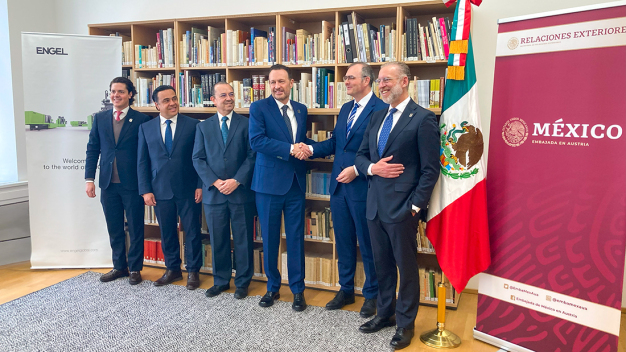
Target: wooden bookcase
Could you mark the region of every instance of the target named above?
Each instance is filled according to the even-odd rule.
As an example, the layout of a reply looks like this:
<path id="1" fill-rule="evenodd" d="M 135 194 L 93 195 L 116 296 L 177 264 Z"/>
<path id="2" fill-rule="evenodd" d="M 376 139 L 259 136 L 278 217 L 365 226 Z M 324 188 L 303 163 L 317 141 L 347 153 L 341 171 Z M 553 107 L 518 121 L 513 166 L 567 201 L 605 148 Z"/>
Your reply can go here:
<path id="1" fill-rule="evenodd" d="M 157 31 L 173 27 L 174 67 L 154 68 L 137 68 L 135 64 L 122 66 L 131 70 L 130 78 L 134 83 L 137 78 L 150 78 L 160 74 L 173 74 L 176 78 L 187 73 L 219 73 L 225 75 L 227 82 L 249 78 L 253 75 L 267 75 L 271 63 L 263 63 L 251 66 L 215 66 L 181 67 L 179 58 L 181 54 L 179 44 L 184 33 L 194 27 L 199 28 L 214 27 L 224 31 L 231 30 L 248 30 L 252 27 L 266 31 L 271 27 L 276 27 L 276 62 L 290 67 L 294 79 L 299 80 L 301 73 L 311 73 L 312 67 L 325 68 L 334 71 L 334 83 L 342 82 L 343 77 L 346 73 L 349 63 L 338 63 L 336 55 L 334 63 L 314 64 L 293 64 L 289 62 L 282 62 L 283 53 L 281 28 L 304 29 L 312 33 L 322 33 L 322 20 L 331 23 L 335 29 L 337 54 L 340 41 L 339 28 L 349 14 L 354 12 L 365 22 L 376 26 L 394 24 L 397 32 L 394 55 L 397 60 L 402 60 L 401 43 L 406 18 L 417 18 L 420 23 L 429 21 L 433 17 L 453 17 L 454 7 L 447 8 L 438 0 L 413 3 L 365 6 L 348 8 L 322 9 L 274 13 L 205 17 L 120 23 L 90 24 L 89 35 L 121 35 L 124 42 L 130 41 L 133 48 L 137 45 L 155 45 Z M 419 61 L 405 61 L 410 68 L 412 76 L 422 79 L 435 79 L 444 76 L 447 60 L 438 60 L 433 62 Z M 310 108 L 307 124 L 310 131 L 312 122 L 318 122 L 321 129 L 333 131 L 340 109 Z M 337 258 L 335 242 L 305 239 L 305 253 L 323 253 L 327 256 L 332 255 L 333 264 Z M 179 112 L 200 119 L 205 119 L 216 113 L 217 109 L 213 107 L 181 107 Z M 314 211 L 329 207 L 329 199 L 307 195 L 307 207 Z M 435 254 L 419 252 L 418 257 L 420 267 L 439 268 Z M 332 168 L 332 160 L 324 159 L 308 160 L 309 168 L 329 172 Z M 158 225 L 146 224 L 146 238 L 156 239 L 159 235 Z M 133 107 L 134 109 L 153 116 L 159 115 L 154 107 Z M 336 291 L 340 288 L 337 283 L 333 286 L 306 284 L 307 287 Z M 447 303 L 448 308 L 456 310 L 461 294 L 457 292 L 454 303 Z M 382 62 L 369 63 L 377 75 Z M 249 108 L 235 108 L 238 114 L 249 115 Z M 286 247 L 285 239 L 281 238 L 279 253 L 283 252 Z M 436 301 L 421 301 L 420 304 L 436 306 Z M 441 108 L 429 109 L 440 116 Z M 265 277 L 253 276 L 254 280 L 266 281 Z M 334 264 L 334 277 L 337 282 L 337 268 Z M 180 95 L 180 85 L 177 78 L 176 87 Z M 255 248 L 260 246 L 261 241 L 255 241 Z M 158 264 L 146 263 L 147 265 L 164 267 Z M 279 254 L 279 270 L 281 267 L 281 258 Z M 181 245 L 184 234 L 181 230 Z M 201 272 L 211 272 L 202 268 Z"/>

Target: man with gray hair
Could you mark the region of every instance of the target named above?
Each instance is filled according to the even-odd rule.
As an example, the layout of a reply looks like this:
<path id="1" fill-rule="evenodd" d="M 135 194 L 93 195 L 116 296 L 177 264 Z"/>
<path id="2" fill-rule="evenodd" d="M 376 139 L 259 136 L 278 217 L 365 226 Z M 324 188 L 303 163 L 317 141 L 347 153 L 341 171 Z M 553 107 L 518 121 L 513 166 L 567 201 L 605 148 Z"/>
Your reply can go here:
<path id="1" fill-rule="evenodd" d="M 397 325 L 397 330 L 390 343 L 393 348 L 400 349 L 408 346 L 414 334 L 414 324 L 419 304 L 419 279 L 416 236 L 418 223 L 417 213 L 426 208 L 439 175 L 439 133 L 435 114 L 419 106 L 409 97 L 408 90 L 410 71 L 406 63 L 392 62 L 382 66 L 377 80 L 382 100 L 391 105 L 388 109 L 377 112 L 373 115 L 366 130 L 355 161 L 358 172 L 369 176 L 369 187 L 366 211 L 379 287 L 376 317 L 361 326 L 360 331 L 370 333 L 378 331 L 385 327 Z M 400 276 L 399 293 L 396 301 L 397 272 Z"/>
<path id="2" fill-rule="evenodd" d="M 338 259 L 338 269 L 340 290 L 326 306 L 328 310 L 341 309 L 344 305 L 355 303 L 354 290 L 354 281 L 357 258 L 357 238 L 359 245 L 366 279 L 362 289 L 365 301 L 359 314 L 365 318 L 373 316 L 376 311 L 376 300 L 378 296 L 378 286 L 366 217 L 366 200 L 368 187 L 366 174 L 358 172 L 354 164 L 355 158 L 371 116 L 377 111 L 387 109 L 387 105 L 372 93 L 372 85 L 374 77 L 372 68 L 367 63 L 353 63 L 348 68 L 344 79 L 347 93 L 355 99 L 344 104 L 340 111 L 332 137 L 325 141 L 312 145 L 314 158 L 335 154 L 329 190 L 331 195 L 330 204 L 333 218 Z"/>

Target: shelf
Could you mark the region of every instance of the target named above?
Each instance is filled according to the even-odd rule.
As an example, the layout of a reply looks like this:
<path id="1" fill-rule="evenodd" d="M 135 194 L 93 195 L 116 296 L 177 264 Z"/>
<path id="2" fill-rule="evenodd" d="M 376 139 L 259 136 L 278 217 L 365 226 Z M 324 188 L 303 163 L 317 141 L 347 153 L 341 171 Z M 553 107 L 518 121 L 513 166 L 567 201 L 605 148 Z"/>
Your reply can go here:
<path id="1" fill-rule="evenodd" d="M 127 68 L 132 69 L 133 69 L 133 65 L 122 65 L 123 70 L 124 69 L 129 69 Z"/>
<path id="2" fill-rule="evenodd" d="M 173 71 L 177 70 L 173 67 L 165 67 L 161 68 L 132 68 L 137 72 L 157 72 L 169 71 Z"/>
<path id="3" fill-rule="evenodd" d="M 308 159 L 305 161 L 312 162 L 318 162 L 329 163 L 333 163 L 334 161 L 334 159 L 318 158 L 314 158 L 316 159 Z"/>
<path id="4" fill-rule="evenodd" d="M 425 61 L 421 60 L 423 61 L 404 61 L 408 66 L 421 65 L 436 65 L 438 66 L 447 65 L 448 61 L 449 60 L 437 60 L 433 62 L 429 62 Z"/>
<path id="5" fill-rule="evenodd" d="M 322 201 L 326 201 L 328 202 L 330 201 L 330 197 L 326 198 L 327 197 L 323 197 L 307 195 L 306 198 L 306 200 Z"/>
<path id="6" fill-rule="evenodd" d="M 198 66 L 194 67 L 182 67 L 178 68 L 182 71 L 189 70 L 191 71 L 194 70 L 226 70 L 227 67 L 225 66 Z"/>
<path id="7" fill-rule="evenodd" d="M 329 286 L 324 285 L 320 284 L 311 284 L 305 283 L 305 288 L 309 288 L 332 291 L 339 291 L 340 287 L 339 285 Z M 287 285 L 290 283 L 286 280 L 281 280 L 282 284 Z"/>
<path id="8" fill-rule="evenodd" d="M 325 243 L 329 244 L 333 244 L 334 242 L 331 240 L 323 240 L 308 238 L 304 238 L 304 241 L 307 242 Z M 282 239 L 286 239 L 286 236 L 284 235 L 281 236 Z"/>
<path id="9" fill-rule="evenodd" d="M 286 64 L 284 65 L 290 68 L 306 68 L 319 67 L 323 68 L 330 67 L 334 67 L 337 65 L 334 63 L 324 64 L 314 63 L 316 64 L 310 63 L 312 64 Z"/>

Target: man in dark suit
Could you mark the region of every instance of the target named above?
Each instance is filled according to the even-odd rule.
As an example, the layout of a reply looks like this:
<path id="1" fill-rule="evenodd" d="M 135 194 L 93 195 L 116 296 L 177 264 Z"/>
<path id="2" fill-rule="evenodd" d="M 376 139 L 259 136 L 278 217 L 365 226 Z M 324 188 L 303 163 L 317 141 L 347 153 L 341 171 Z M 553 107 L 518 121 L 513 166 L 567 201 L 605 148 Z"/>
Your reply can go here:
<path id="1" fill-rule="evenodd" d="M 379 286 L 379 293 L 376 317 L 361 326 L 360 330 L 365 333 L 375 332 L 387 326 L 397 325 L 396 332 L 390 343 L 393 348 L 400 349 L 408 346 L 414 334 L 414 323 L 419 303 L 419 280 L 416 237 L 419 211 L 426 208 L 439 174 L 439 136 L 436 117 L 433 113 L 417 105 L 408 95 L 409 69 L 405 63 L 392 62 L 382 65 L 378 80 L 382 100 L 390 104 L 389 109 L 377 112 L 372 116 L 356 158 L 356 165 L 359 172 L 370 176 L 366 210 Z M 400 275 L 399 295 L 396 302 L 397 271 Z"/>
<path id="2" fill-rule="evenodd" d="M 206 293 L 206 297 L 213 297 L 230 288 L 230 281 L 232 274 L 231 245 L 231 227 L 236 269 L 235 285 L 236 289 L 234 296 L 238 300 L 246 297 L 249 285 L 254 272 L 253 255 L 253 243 L 254 192 L 250 189 L 256 155 L 249 145 L 248 118 L 233 112 L 235 95 L 232 86 L 225 82 L 219 82 L 213 88 L 212 100 L 217 107 L 218 113 L 197 125 L 193 157 L 193 164 L 203 183 L 203 200 L 206 218 L 210 235 L 212 249 L 214 285 Z"/>
<path id="3" fill-rule="evenodd" d="M 299 146 L 300 142 L 312 143 L 306 137 L 307 107 L 289 99 L 293 80 L 287 67 L 278 64 L 270 67 L 269 80 L 272 96 L 253 103 L 250 108 L 250 123 L 249 130 L 251 147 L 257 154 L 252 184 L 252 188 L 256 193 L 256 203 L 263 237 L 264 267 L 268 279 L 267 292 L 258 304 L 263 307 L 270 307 L 278 297 L 281 283 L 281 276 L 277 266 L 281 223 L 281 214 L 284 214 L 284 220 L 288 258 L 287 263 L 290 289 L 294 295 L 293 310 L 301 311 L 307 308 L 303 292 L 304 288 L 305 261 L 304 254 L 304 221 L 306 178 L 306 162 L 293 156 L 296 152 L 310 157 L 310 149 Z"/>
<path id="4" fill-rule="evenodd" d="M 378 287 L 366 216 L 366 200 L 368 187 L 366 174 L 358 172 L 354 164 L 355 158 L 371 116 L 376 111 L 386 109 L 387 105 L 373 94 L 371 87 L 374 79 L 373 69 L 366 63 L 354 63 L 349 66 L 344 79 L 348 95 L 352 96 L 354 100 L 344 104 L 341 108 L 333 134 L 330 139 L 313 145 L 313 158 L 335 154 L 330 184 L 330 202 L 335 232 L 335 239 L 338 258 L 338 269 L 340 290 L 326 306 L 328 310 L 340 309 L 347 304 L 354 304 L 354 279 L 356 268 L 356 251 L 358 239 L 366 279 L 362 290 L 365 300 L 360 312 L 361 317 L 368 318 L 376 313 L 376 299 L 378 295 Z"/>
<path id="5" fill-rule="evenodd" d="M 202 200 L 202 183 L 193 167 L 192 156 L 196 126 L 199 121 L 178 113 L 178 99 L 172 86 L 163 85 L 154 90 L 152 98 L 161 115 L 139 127 L 138 166 L 139 192 L 148 206 L 154 206 L 161 233 L 161 243 L 166 265 L 166 270 L 163 276 L 154 282 L 154 286 L 162 286 L 182 279 L 179 238 L 177 221 L 179 216 L 185 235 L 185 262 L 188 273 L 187 289 L 194 290 L 199 286 L 199 270 L 202 265 L 202 258 L 200 224 L 201 208 L 199 204 Z"/>
<path id="6" fill-rule="evenodd" d="M 110 86 L 110 99 L 113 104 L 113 109 L 100 112 L 94 115 L 92 128 L 89 135 L 86 154 L 85 174 L 87 195 L 92 198 L 96 197 L 94 181 L 99 157 L 100 165 L 99 185 L 101 189 L 101 201 L 109 234 L 112 251 L 113 270 L 101 276 L 100 281 L 107 282 L 122 277 L 129 276 L 129 284 L 134 285 L 142 281 L 140 272 L 143 268 L 144 210 L 143 199 L 138 195 L 137 165 L 138 131 L 140 125 L 151 118 L 130 108 L 137 93 L 133 84 L 128 78 L 118 77 L 112 80 Z M 124 228 L 124 212 L 128 222 L 130 243 L 127 259 L 126 244 L 126 234 Z"/>

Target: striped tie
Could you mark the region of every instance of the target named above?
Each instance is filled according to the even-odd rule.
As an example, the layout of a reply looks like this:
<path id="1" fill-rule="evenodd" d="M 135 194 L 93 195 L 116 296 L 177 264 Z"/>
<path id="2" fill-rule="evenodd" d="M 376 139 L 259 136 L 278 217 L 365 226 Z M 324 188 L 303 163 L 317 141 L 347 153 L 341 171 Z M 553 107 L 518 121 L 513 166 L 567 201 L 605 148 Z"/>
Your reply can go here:
<path id="1" fill-rule="evenodd" d="M 359 107 L 360 107 L 358 103 L 355 102 L 353 107 L 348 118 L 347 123 L 347 132 L 346 137 L 349 136 L 350 131 L 356 115 L 356 113 Z"/>
<path id="2" fill-rule="evenodd" d="M 388 115 L 384 121 L 379 138 L 378 145 L 378 153 L 381 158 L 391 131 L 393 122 L 393 114 L 398 110 L 395 108 L 391 108 Z"/>

